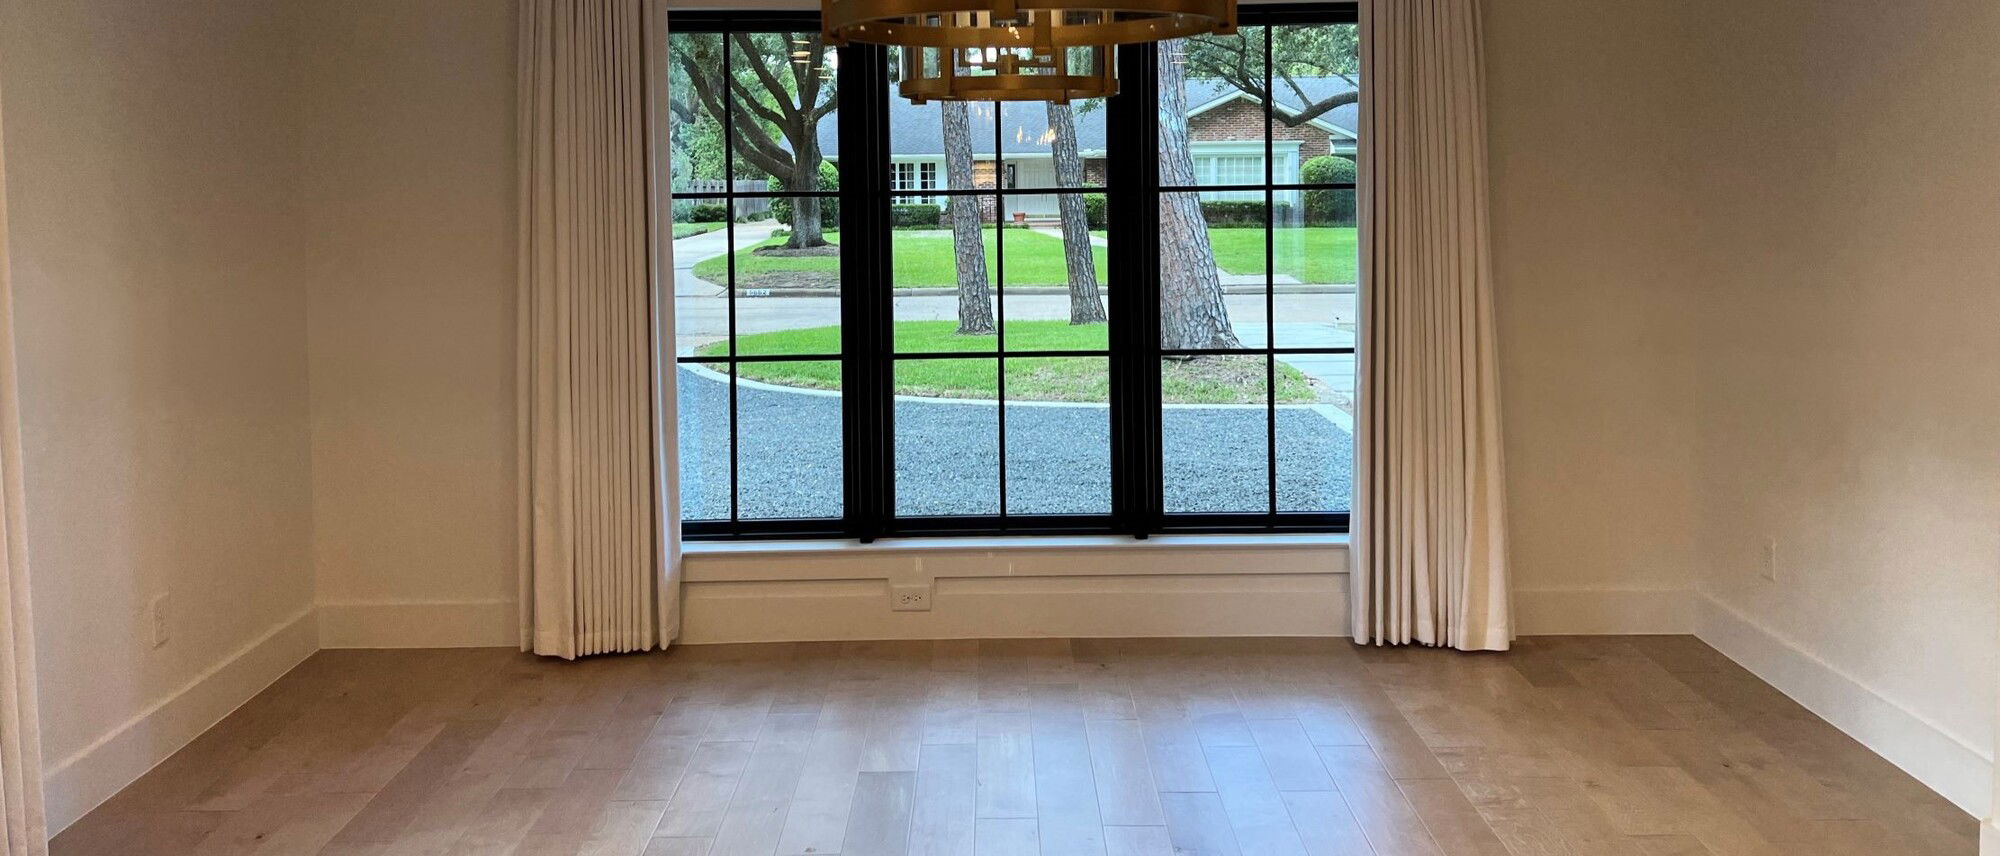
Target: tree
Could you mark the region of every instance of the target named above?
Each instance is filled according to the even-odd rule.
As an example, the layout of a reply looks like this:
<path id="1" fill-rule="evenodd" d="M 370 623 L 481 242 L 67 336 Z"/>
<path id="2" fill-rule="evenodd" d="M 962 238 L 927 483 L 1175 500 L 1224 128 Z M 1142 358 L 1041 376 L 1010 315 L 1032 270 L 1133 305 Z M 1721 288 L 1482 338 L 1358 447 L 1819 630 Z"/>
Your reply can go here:
<path id="1" fill-rule="evenodd" d="M 1080 193 L 1058 194 L 1058 201 L 1070 296 L 1070 324 L 1077 325 L 1104 322 L 1107 317 L 1099 292 L 1085 203 Z M 1083 162 L 1080 157 L 1072 108 L 1066 104 L 1047 102 L 1048 125 L 1052 136 L 1053 163 L 1057 185 L 1063 188 L 1081 188 L 1084 178 Z"/>
<path id="2" fill-rule="evenodd" d="M 1162 193 L 1160 202 L 1161 290 L 1161 346 L 1170 350 L 1242 347 L 1229 320 L 1220 279 L 1198 193 Z M 1159 135 L 1160 181 L 1165 186 L 1195 186 L 1187 113 L 1184 64 L 1170 61 L 1160 63 L 1159 84 L 1161 127 Z M 1186 39 L 1163 42 L 1163 55 L 1173 57 L 1185 50 Z"/>
<path id="3" fill-rule="evenodd" d="M 989 335 L 996 332 L 983 244 L 980 206 L 973 196 L 954 196 L 949 198 L 947 214 L 951 222 L 958 284 L 958 333 L 962 335 Z M 947 186 L 955 191 L 973 187 L 973 162 L 968 105 L 962 101 L 941 101 L 943 141 Z"/>
<path id="4" fill-rule="evenodd" d="M 1263 31 L 1258 29 L 1253 36 L 1206 37 L 1184 42 L 1187 77 L 1219 79 L 1260 102 L 1273 102 L 1273 91 L 1301 106 L 1294 112 L 1274 111 L 1275 121 L 1294 128 L 1337 108 L 1358 102 L 1358 29 L 1350 25 L 1276 27 L 1270 30 L 1272 61 L 1267 81 L 1263 56 Z M 1344 92 L 1324 93 L 1316 100 L 1301 80 L 1309 78 L 1339 78 L 1350 84 Z"/>
<path id="5" fill-rule="evenodd" d="M 703 110 L 711 117 L 724 117 L 725 102 L 737 108 L 730 118 L 730 140 L 739 163 L 746 163 L 781 181 L 788 192 L 804 194 L 820 190 L 819 170 L 823 160 L 818 139 L 818 123 L 837 108 L 837 91 L 826 74 L 815 62 L 792 62 L 794 48 L 807 58 L 824 56 L 824 43 L 821 34 L 734 33 L 727 36 L 733 47 L 730 80 L 721 79 L 723 39 L 698 36 L 671 38 L 672 56 Z M 801 196 L 792 207 L 787 248 L 824 246 L 819 198 Z"/>

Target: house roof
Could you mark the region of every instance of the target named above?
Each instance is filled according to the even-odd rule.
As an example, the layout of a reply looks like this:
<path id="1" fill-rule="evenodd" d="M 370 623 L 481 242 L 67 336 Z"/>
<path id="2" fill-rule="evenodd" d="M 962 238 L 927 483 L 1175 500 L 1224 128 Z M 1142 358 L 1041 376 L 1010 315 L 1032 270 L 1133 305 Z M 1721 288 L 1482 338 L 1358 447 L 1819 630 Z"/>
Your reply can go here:
<path id="1" fill-rule="evenodd" d="M 892 92 L 890 96 L 890 149 L 894 156 L 939 156 L 943 153 L 941 104 L 933 102 L 917 106 Z M 1050 150 L 1046 107 L 1041 103 L 1001 103 L 1002 148 L 1009 154 L 1047 154 Z M 1193 116 L 1233 99 L 1250 97 L 1218 79 L 1187 80 L 1186 95 Z M 1075 118 L 1079 149 L 1088 154 L 1105 150 L 1105 110 L 1099 101 L 1092 110 L 1079 110 Z M 994 103 L 974 103 L 969 110 L 973 153 L 990 157 L 994 149 Z M 1349 104 L 1331 109 L 1313 121 L 1330 132 L 1353 136 L 1358 120 L 1358 104 Z M 1353 89 L 1352 83 L 1337 77 L 1297 79 L 1312 103 Z M 818 126 L 821 151 L 828 158 L 838 158 L 837 122 L 828 120 Z M 1286 86 L 1278 86 L 1277 105 L 1283 111 L 1302 110 L 1300 99 Z"/>

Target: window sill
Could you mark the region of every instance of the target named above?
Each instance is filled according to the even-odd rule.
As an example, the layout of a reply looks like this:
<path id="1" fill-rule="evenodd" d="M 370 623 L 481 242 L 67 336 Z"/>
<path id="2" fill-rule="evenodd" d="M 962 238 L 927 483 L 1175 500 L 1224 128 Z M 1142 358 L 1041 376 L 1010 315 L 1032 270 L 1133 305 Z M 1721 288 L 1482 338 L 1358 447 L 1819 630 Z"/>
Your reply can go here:
<path id="1" fill-rule="evenodd" d="M 1343 533 L 1298 534 L 1293 532 L 1268 534 L 1208 534 L 1160 535 L 1141 540 L 1119 535 L 962 537 L 885 539 L 866 544 L 853 540 L 814 539 L 761 541 L 702 541 L 682 543 L 683 555 L 693 557 L 714 556 L 805 555 L 831 556 L 861 554 L 963 552 L 997 553 L 1051 551 L 1248 549 L 1253 550 L 1347 549 L 1350 537 Z"/>

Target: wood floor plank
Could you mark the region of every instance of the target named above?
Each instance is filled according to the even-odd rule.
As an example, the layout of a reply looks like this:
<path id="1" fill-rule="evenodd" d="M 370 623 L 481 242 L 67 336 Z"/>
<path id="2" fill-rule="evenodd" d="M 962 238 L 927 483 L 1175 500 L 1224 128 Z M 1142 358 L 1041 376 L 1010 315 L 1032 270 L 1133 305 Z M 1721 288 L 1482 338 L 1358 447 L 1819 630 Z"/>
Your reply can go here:
<path id="1" fill-rule="evenodd" d="M 1978 823 L 1889 763 L 1697 640 L 1672 637 L 1529 637 L 1507 654 L 1469 656 L 1444 650 L 1359 648 L 1343 640 L 1153 639 L 743 644 L 561 662 L 505 650 L 329 651 L 316 655 L 52 841 L 54 856 L 322 853 L 326 856 L 681 856 L 746 853 L 767 856 L 1302 854 L 1306 856 L 1958 856 L 1976 851 Z"/>
<path id="2" fill-rule="evenodd" d="M 807 752 L 816 729 L 819 712 L 770 713 L 744 767 L 714 837 L 713 850 L 718 854 L 740 853 L 767 856 L 776 850 L 784 828 L 783 822 L 803 772 Z"/>
<path id="3" fill-rule="evenodd" d="M 662 837 L 713 838 L 719 829 L 730 800 L 754 747 L 753 743 L 746 741 L 702 743 L 697 749 L 687 772 L 667 805 L 655 836 Z"/>
<path id="4" fill-rule="evenodd" d="M 851 700 L 834 700 L 824 707 L 784 824 L 777 849 L 778 856 L 806 856 L 840 852 L 858 779 L 866 735 L 869 704 Z"/>
<path id="5" fill-rule="evenodd" d="M 1333 791 L 1301 791 L 1285 793 L 1281 796 L 1308 856 L 1368 856 L 1374 852 L 1339 792 Z"/>
<path id="6" fill-rule="evenodd" d="M 1104 829 L 1107 856 L 1176 856 L 1171 836 L 1165 826 L 1132 827 L 1108 826 Z"/>
<path id="7" fill-rule="evenodd" d="M 1113 720 L 1089 720 L 1086 725 L 1099 812 L 1103 824 L 1119 826 L 1161 826 L 1164 822 L 1158 799 L 1158 791 L 1152 776 L 1143 732 L 1137 720 L 1117 719 Z"/>
<path id="8" fill-rule="evenodd" d="M 971 852 L 979 856 L 1037 856 L 1041 853 L 1037 822 L 1032 818 L 1009 819 L 991 818 L 977 820 L 975 846 Z"/>
<path id="9" fill-rule="evenodd" d="M 977 755 L 978 777 L 977 816 L 983 818 L 1033 818 L 1036 812 L 1035 792 L 1034 749 L 1029 714 L 1024 712 L 983 713 L 978 717 Z"/>
<path id="10" fill-rule="evenodd" d="M 905 856 L 908 852 L 911 814 L 914 800 L 916 772 L 863 772 L 858 775 L 854 804 L 844 838 L 843 852 L 854 854 L 879 854 L 883 856 Z"/>
<path id="11" fill-rule="evenodd" d="M 971 852 L 974 848 L 978 770 L 976 746 L 963 744 L 938 744 L 923 746 L 916 778 L 916 789 L 912 808 L 909 852 L 914 856 L 949 856 Z"/>
<path id="12" fill-rule="evenodd" d="M 1295 718 L 1271 720 L 1251 720 L 1248 725 L 1274 785 L 1281 791 L 1333 791 L 1332 782 L 1303 727 Z"/>
<path id="13" fill-rule="evenodd" d="M 1318 750 L 1347 805 L 1376 852 L 1385 856 L 1441 856 L 1441 852 L 1416 810 L 1382 764 L 1368 747 L 1329 747 Z"/>
<path id="14" fill-rule="evenodd" d="M 1103 833 L 1085 719 L 1079 706 L 1063 709 L 1037 711 L 1031 718 L 1035 810 L 1042 852 L 1046 856 L 1100 856 L 1104 853 Z"/>
<path id="15" fill-rule="evenodd" d="M 1220 795 L 1213 792 L 1171 792 L 1162 794 L 1163 811 L 1171 844 L 1175 856 L 1241 856 L 1242 852 Z"/>

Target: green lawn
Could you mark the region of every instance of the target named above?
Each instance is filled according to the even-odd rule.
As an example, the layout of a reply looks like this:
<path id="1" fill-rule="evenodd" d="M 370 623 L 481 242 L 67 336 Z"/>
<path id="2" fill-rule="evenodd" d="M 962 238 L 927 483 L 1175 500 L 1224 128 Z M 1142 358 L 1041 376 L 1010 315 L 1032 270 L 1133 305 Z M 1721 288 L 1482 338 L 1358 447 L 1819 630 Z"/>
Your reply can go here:
<path id="1" fill-rule="evenodd" d="M 1357 283 L 1357 233 L 1354 227 L 1305 227 L 1278 229 L 1272 252 L 1278 273 L 1309 284 Z M 739 287 L 832 287 L 837 284 L 839 259 L 836 255 L 797 257 L 756 255 L 756 248 L 782 246 L 784 238 L 774 238 L 736 253 Z M 898 230 L 892 235 L 895 286 L 903 288 L 953 288 L 958 281 L 950 236 Z M 1068 282 L 1061 238 L 1035 231 L 1011 229 L 1005 233 L 1006 284 L 1010 286 L 1062 285 Z M 1220 269 L 1226 273 L 1245 275 L 1264 274 L 1266 267 L 1264 228 L 1212 228 L 1208 235 Z M 719 284 L 727 277 L 727 258 L 719 256 L 695 264 L 694 275 Z M 995 230 L 989 226 L 983 232 L 989 276 L 996 265 Z M 1093 251 L 1102 284 L 1106 250 L 1097 246 Z M 838 232 L 827 232 L 827 240 L 837 242 Z"/>
<path id="2" fill-rule="evenodd" d="M 1352 284 L 1358 282 L 1357 230 L 1353 227 L 1304 227 L 1279 229 L 1272 251 L 1278 273 L 1292 276 L 1301 283 L 1322 284 Z M 1262 274 L 1266 271 L 1264 242 L 1265 228 L 1215 227 L 1209 231 L 1211 246 L 1221 271 L 1231 274 Z M 1093 235 L 1101 237 L 1106 233 L 1097 230 Z"/>
<path id="3" fill-rule="evenodd" d="M 948 235 L 898 230 L 891 237 L 895 287 L 904 288 L 956 288 L 957 280 L 953 242 Z M 790 285 L 829 287 L 837 281 L 839 261 L 836 255 L 797 257 L 756 255 L 757 248 L 783 246 L 784 238 L 774 238 L 735 253 L 739 287 L 764 287 Z M 1066 286 L 1068 277 L 1061 238 L 1027 230 L 1009 229 L 1005 234 L 1006 285 L 1014 286 L 1037 285 Z M 720 283 L 727 277 L 727 258 L 721 255 L 695 264 L 693 274 L 709 282 Z M 999 261 L 994 228 L 984 229 L 984 241 L 989 277 Z M 1094 248 L 1095 260 L 1103 282 L 1105 249 Z M 827 232 L 824 237 L 837 244 L 838 232 Z"/>
<path id="4" fill-rule="evenodd" d="M 715 231 L 722 229 L 725 224 L 710 222 L 703 223 L 673 223 L 673 239 L 677 240 L 683 238 Z"/>
<path id="5" fill-rule="evenodd" d="M 1321 284 L 1334 283 L 1349 284 L 1357 282 L 1357 231 L 1351 227 L 1303 227 L 1276 230 L 1273 250 L 1276 272 L 1293 277 L 1302 283 Z M 1231 274 L 1261 274 L 1266 272 L 1264 238 L 1266 230 L 1259 228 L 1213 228 L 1208 234 L 1220 269 Z"/>
<path id="6" fill-rule="evenodd" d="M 998 397 L 998 382 L 994 360 L 995 336 L 957 336 L 954 321 L 920 321 L 895 324 L 895 344 L 897 352 L 969 352 L 974 358 L 899 362 L 894 376 L 897 394 L 936 397 L 987 399 Z M 1264 399 L 1265 370 L 1261 356 L 1228 356 L 1163 361 L 1162 392 L 1167 403 L 1261 403 Z M 1006 360 L 1008 400 L 1029 401 L 1108 401 L 1108 374 L 1105 358 L 1011 358 Z M 1063 321 L 1013 321 L 1006 328 L 1009 350 L 1086 350 L 1106 348 L 1106 325 L 1073 326 Z M 749 354 L 836 354 L 840 348 L 838 325 L 741 336 L 738 352 Z M 838 390 L 841 370 L 836 361 L 745 363 L 740 367 L 745 378 L 783 385 Z M 1304 374 L 1281 362 L 1277 374 L 1280 403 L 1308 403 L 1318 398 Z M 713 343 L 698 350 L 703 356 L 727 353 L 726 343 Z"/>

